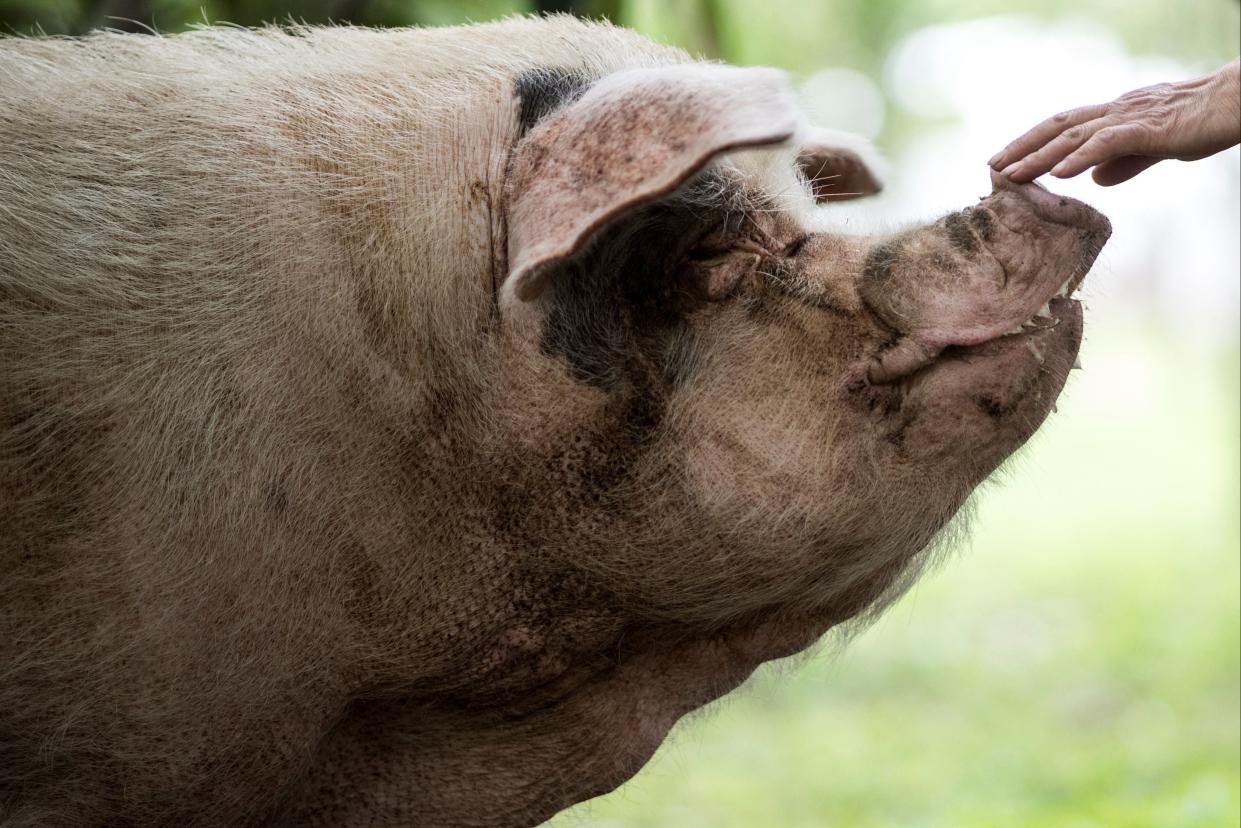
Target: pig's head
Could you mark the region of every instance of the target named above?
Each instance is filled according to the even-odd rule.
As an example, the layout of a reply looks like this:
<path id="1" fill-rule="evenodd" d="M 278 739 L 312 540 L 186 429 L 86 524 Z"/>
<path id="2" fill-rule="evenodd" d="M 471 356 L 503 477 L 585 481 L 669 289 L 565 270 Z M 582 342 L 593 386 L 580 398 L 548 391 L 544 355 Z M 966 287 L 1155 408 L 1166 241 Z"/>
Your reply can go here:
<path id="1" fill-rule="evenodd" d="M 501 824 L 534 824 L 564 806 L 610 789 L 640 768 L 680 715 L 730 690 L 763 661 L 800 651 L 841 621 L 869 614 L 910 580 L 920 559 L 980 481 L 1027 439 L 1048 414 L 1075 360 L 1083 321 L 1073 291 L 1109 233 L 1107 220 L 1082 204 L 999 180 L 981 203 L 924 227 L 872 238 L 834 231 L 831 200 L 877 192 L 880 175 L 856 140 L 801 125 L 777 72 L 678 66 L 624 71 L 592 83 L 565 72 L 535 72 L 518 84 L 523 131 L 510 150 L 495 266 L 500 332 L 485 465 L 489 520 L 521 586 L 503 585 L 493 600 L 507 606 L 469 698 L 483 711 L 422 724 L 445 802 L 428 802 L 432 812 L 481 811 L 477 791 L 456 781 L 490 770 Z"/>
<path id="2" fill-rule="evenodd" d="M 839 620 L 853 616 L 908 579 L 901 577 L 964 503 L 973 488 L 1028 438 L 1049 413 L 1076 357 L 1082 330 L 1081 306 L 1071 296 L 1109 234 L 1107 219 L 1081 203 L 996 178 L 991 196 L 927 226 L 875 238 L 834 232 L 829 201 L 877 192 L 879 176 L 856 141 L 801 126 L 777 72 L 698 66 L 626 71 L 589 86 L 562 74 L 544 75 L 539 115 L 512 151 L 507 184 L 507 261 L 500 303 L 506 326 L 504 423 L 500 445 L 510 447 L 508 503 L 518 541 L 537 555 L 597 574 L 629 609 L 643 616 L 707 625 L 769 611 L 814 610 Z"/>

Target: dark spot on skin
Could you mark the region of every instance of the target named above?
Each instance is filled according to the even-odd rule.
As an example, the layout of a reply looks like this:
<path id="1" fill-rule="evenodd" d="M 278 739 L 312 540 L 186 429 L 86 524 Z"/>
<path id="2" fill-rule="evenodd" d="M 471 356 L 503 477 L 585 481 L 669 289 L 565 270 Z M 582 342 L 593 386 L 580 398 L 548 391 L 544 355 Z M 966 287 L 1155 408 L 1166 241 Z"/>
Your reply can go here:
<path id="1" fill-rule="evenodd" d="M 516 78 L 514 88 L 520 104 L 519 122 L 523 135 L 543 118 L 560 108 L 578 99 L 589 87 L 589 82 L 584 75 L 569 70 L 544 67 L 525 71 Z"/>
<path id="2" fill-rule="evenodd" d="M 632 396 L 625 400 L 619 419 L 625 428 L 629 438 L 636 441 L 644 441 L 658 428 L 661 422 L 663 411 L 661 406 L 657 404 L 656 399 L 650 395 L 639 394 Z"/>
<path id="3" fill-rule="evenodd" d="M 901 240 L 890 240 L 876 245 L 868 252 L 863 266 L 862 277 L 863 281 L 869 283 L 879 283 L 885 281 L 891 277 L 893 269 L 900 258 L 903 246 Z"/>
<path id="4" fill-rule="evenodd" d="M 980 207 L 969 210 L 969 222 L 972 224 L 977 235 L 982 241 L 987 242 L 991 240 L 994 234 L 995 226 L 995 221 L 994 217 L 990 211 Z"/>
<path id="5" fill-rule="evenodd" d="M 979 409 L 992 418 L 998 418 L 1012 412 L 1015 406 L 1010 404 L 1006 404 L 989 395 L 984 394 L 977 397 L 975 402 Z"/>
<path id="6" fill-rule="evenodd" d="M 976 254 L 979 248 L 979 243 L 966 217 L 961 213 L 952 213 L 944 219 L 944 225 L 950 244 L 971 259 Z"/>

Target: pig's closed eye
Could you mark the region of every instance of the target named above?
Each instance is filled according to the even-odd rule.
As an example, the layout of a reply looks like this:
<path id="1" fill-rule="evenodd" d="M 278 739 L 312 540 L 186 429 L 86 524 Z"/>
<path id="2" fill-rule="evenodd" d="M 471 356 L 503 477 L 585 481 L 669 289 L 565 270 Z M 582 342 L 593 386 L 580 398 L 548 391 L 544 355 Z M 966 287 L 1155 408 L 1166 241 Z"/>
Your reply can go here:
<path id="1" fill-rule="evenodd" d="M 757 272 L 764 255 L 763 251 L 740 245 L 735 245 L 725 249 L 702 247 L 693 250 L 687 257 L 684 268 L 684 272 L 692 289 L 703 298 L 712 301 L 719 301 L 731 295 L 743 279 Z"/>

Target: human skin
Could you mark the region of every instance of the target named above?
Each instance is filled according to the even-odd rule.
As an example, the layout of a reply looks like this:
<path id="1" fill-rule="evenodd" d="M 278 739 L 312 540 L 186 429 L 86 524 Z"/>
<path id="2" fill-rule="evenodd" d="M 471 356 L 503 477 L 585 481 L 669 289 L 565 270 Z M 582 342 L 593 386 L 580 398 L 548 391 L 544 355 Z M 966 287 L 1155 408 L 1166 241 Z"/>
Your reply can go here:
<path id="1" fill-rule="evenodd" d="M 1163 159 L 1191 161 L 1210 156 L 1241 142 L 1241 61 L 1235 60 L 1211 74 L 1181 82 L 1156 84 L 1129 92 L 1110 102 L 1063 111 L 1041 122 L 989 159 L 989 165 L 1016 183 L 1028 182 L 1048 172 L 1059 178 L 1071 178 L 1093 167 L 1092 178 L 1100 185 L 1109 186 L 1125 182 Z"/>

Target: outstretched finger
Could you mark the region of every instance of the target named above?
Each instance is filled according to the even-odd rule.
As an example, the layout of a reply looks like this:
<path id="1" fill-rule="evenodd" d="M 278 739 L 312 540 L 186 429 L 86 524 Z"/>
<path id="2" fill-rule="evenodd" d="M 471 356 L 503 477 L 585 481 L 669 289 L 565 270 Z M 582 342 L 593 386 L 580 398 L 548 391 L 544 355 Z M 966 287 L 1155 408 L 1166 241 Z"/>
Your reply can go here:
<path id="1" fill-rule="evenodd" d="M 1099 104 L 1061 112 L 1043 121 L 1009 144 L 1000 152 L 993 156 L 988 163 L 993 169 L 1001 170 L 1040 148 L 1069 128 L 1093 120 L 1106 114 L 1108 104 Z"/>
<path id="2" fill-rule="evenodd" d="M 1051 174 L 1059 178 L 1069 178 L 1077 175 L 1093 166 L 1103 163 L 1112 159 L 1140 153 L 1144 146 L 1142 126 L 1132 123 L 1113 126 L 1107 126 L 1094 133 L 1086 142 L 1051 169 Z"/>
<path id="3" fill-rule="evenodd" d="M 1093 181 L 1102 186 L 1112 186 L 1128 180 L 1163 159 L 1150 156 L 1127 155 L 1104 162 L 1095 167 L 1092 173 Z"/>
<path id="4" fill-rule="evenodd" d="M 1046 173 L 1088 141 L 1099 131 L 1106 128 L 1109 123 L 1107 119 L 1101 118 L 1069 127 L 1034 152 L 1003 169 L 1002 175 L 1017 183 L 1026 183 Z"/>

